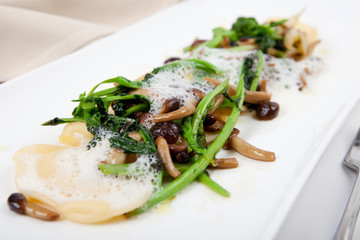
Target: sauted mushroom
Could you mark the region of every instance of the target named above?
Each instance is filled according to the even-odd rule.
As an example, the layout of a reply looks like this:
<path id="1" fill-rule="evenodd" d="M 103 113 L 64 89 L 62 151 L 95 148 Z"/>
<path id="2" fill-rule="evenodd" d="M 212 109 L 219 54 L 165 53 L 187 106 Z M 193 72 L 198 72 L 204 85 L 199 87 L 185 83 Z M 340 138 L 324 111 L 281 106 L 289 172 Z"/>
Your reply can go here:
<path id="1" fill-rule="evenodd" d="M 168 64 L 168 63 L 180 60 L 182 58 L 176 57 L 171 57 L 167 59 L 164 61 L 164 64 Z"/>
<path id="2" fill-rule="evenodd" d="M 257 106 L 256 111 L 257 117 L 261 120 L 270 120 L 274 119 L 278 115 L 280 107 L 276 102 L 264 101 L 266 102 L 260 102 Z"/>
<path id="3" fill-rule="evenodd" d="M 160 114 L 162 114 L 174 111 L 178 109 L 179 109 L 180 105 L 180 101 L 179 99 L 174 97 L 175 98 L 171 98 L 164 101 L 166 102 L 164 102 L 160 111 Z"/>
<path id="4" fill-rule="evenodd" d="M 60 215 L 57 213 L 51 210 L 33 202 L 28 201 L 26 197 L 23 194 L 19 193 L 14 193 L 9 196 L 9 197 L 7 202 L 10 209 L 15 212 L 19 214 L 26 215 L 39 219 L 49 221 L 53 221 L 58 219 Z"/>
<path id="5" fill-rule="evenodd" d="M 239 153 L 249 158 L 262 161 L 275 161 L 275 153 L 261 149 L 258 148 L 254 146 L 242 139 L 236 136 L 234 136 L 229 139 L 229 146 Z"/>
<path id="6" fill-rule="evenodd" d="M 268 92 L 256 91 L 246 91 L 246 93 L 244 101 L 248 103 L 255 104 L 257 104 L 264 101 L 269 101 L 271 98 L 271 94 L 267 93 Z"/>
<path id="7" fill-rule="evenodd" d="M 162 160 L 163 161 L 165 170 L 173 177 L 176 178 L 180 176 L 181 174 L 176 168 L 173 163 L 170 153 L 167 141 L 162 136 L 158 136 L 156 140 L 156 143 L 159 155 Z"/>
<path id="8" fill-rule="evenodd" d="M 157 123 L 151 127 L 150 131 L 155 139 L 156 139 L 161 136 L 162 137 L 166 140 L 168 144 L 174 144 L 177 140 L 179 137 L 180 132 L 180 128 L 176 123 L 172 122 L 159 122 L 161 123 Z"/>
<path id="9" fill-rule="evenodd" d="M 182 142 L 184 143 L 178 144 L 169 144 L 169 148 L 170 152 L 172 155 L 176 155 L 182 152 L 187 152 L 188 148 L 188 144 L 187 141 Z"/>
<path id="10" fill-rule="evenodd" d="M 211 166 L 217 168 L 222 169 L 237 168 L 238 166 L 238 162 L 236 158 L 216 158 L 215 157 L 214 162 Z"/>
<path id="11" fill-rule="evenodd" d="M 256 104 L 261 102 L 264 101 L 269 101 L 271 98 L 271 94 L 265 92 L 255 91 L 250 91 L 246 90 L 245 98 L 244 101 L 248 103 Z M 221 84 L 221 81 L 218 80 L 213 78 L 208 77 L 204 77 L 204 79 L 214 86 L 217 86 Z M 230 85 L 230 89 L 226 92 L 231 96 L 235 95 L 236 91 L 236 89 L 235 87 Z"/>
<path id="12" fill-rule="evenodd" d="M 186 91 L 191 93 L 200 99 L 204 98 L 206 94 L 202 91 L 201 90 L 196 88 L 192 88 L 192 89 Z"/>
<path id="13" fill-rule="evenodd" d="M 226 98 L 222 95 L 219 95 L 215 97 L 214 100 L 214 104 L 213 108 L 209 110 L 208 114 L 212 114 L 221 104 L 225 99 Z"/>
<path id="14" fill-rule="evenodd" d="M 120 164 L 125 163 L 126 159 L 128 155 L 129 154 L 124 153 L 121 149 L 112 149 L 111 153 L 108 155 L 105 161 L 103 161 L 103 163 L 112 164 Z"/>
<path id="15" fill-rule="evenodd" d="M 155 123 L 166 122 L 181 119 L 191 115 L 196 112 L 197 101 L 193 100 L 192 101 L 186 102 L 183 107 L 180 108 L 174 111 L 162 114 L 152 116 Z"/>

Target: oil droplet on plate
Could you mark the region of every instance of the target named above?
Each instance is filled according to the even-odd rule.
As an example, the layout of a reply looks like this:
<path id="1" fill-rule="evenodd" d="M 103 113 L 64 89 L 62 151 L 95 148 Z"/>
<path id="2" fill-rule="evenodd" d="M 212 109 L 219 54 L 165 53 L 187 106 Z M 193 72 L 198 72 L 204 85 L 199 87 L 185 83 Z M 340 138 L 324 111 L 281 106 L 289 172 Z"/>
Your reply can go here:
<path id="1" fill-rule="evenodd" d="M 8 146 L 4 145 L 0 145 L 0 152 L 4 152 L 9 150 L 11 148 Z"/>

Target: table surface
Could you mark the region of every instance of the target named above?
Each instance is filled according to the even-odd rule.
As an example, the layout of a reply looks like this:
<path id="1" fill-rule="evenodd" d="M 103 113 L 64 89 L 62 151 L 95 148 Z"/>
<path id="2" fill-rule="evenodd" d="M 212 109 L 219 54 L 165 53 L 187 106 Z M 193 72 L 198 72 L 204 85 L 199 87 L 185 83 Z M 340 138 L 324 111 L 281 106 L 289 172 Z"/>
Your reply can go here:
<path id="1" fill-rule="evenodd" d="M 291 240 L 310 239 L 323 240 L 333 239 L 343 214 L 354 184 L 356 179 L 356 172 L 348 168 L 343 164 L 343 160 L 351 144 L 360 125 L 360 100 L 354 108 L 330 144 L 314 170 L 294 204 L 277 235 L 276 239 L 281 240 L 293 239 Z M 360 223 L 358 223 L 354 235 L 354 239 L 360 239 Z"/>

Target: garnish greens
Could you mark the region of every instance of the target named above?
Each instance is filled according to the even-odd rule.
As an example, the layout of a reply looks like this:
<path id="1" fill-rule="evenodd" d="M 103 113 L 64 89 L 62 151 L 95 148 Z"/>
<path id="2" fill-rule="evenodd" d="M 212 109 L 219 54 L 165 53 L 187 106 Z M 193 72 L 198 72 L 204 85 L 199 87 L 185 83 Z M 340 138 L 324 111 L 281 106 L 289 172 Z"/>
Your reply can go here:
<path id="1" fill-rule="evenodd" d="M 255 18 L 249 17 L 239 17 L 236 21 L 232 26 L 230 30 L 220 27 L 213 29 L 213 38 L 199 45 L 193 47 L 189 47 L 185 48 L 185 51 L 191 50 L 199 46 L 203 46 L 211 48 L 215 48 L 219 47 L 224 39 L 228 38 L 232 47 L 228 49 L 231 51 L 237 51 L 236 45 L 242 50 L 248 50 L 252 49 L 252 45 L 246 45 L 238 46 L 238 41 L 246 40 L 250 39 L 254 39 L 259 48 L 262 52 L 266 53 L 269 48 L 277 49 L 279 57 L 280 57 L 285 49 L 283 43 L 283 38 L 277 31 L 276 27 L 282 24 L 287 21 L 286 19 L 275 22 L 273 22 L 262 24 L 258 23 Z"/>
<path id="2" fill-rule="evenodd" d="M 229 87 L 229 79 L 224 81 L 205 96 L 198 104 L 194 114 L 176 121 L 180 125 L 182 136 L 188 141 L 188 152 L 195 152 L 190 162 L 186 164 L 175 164 L 175 166 L 182 174 L 167 185 L 162 189 L 162 176 L 168 175 L 161 166 L 152 166 L 154 170 L 159 172 L 159 179 L 154 183 L 160 190 L 153 194 L 144 206 L 136 209 L 128 215 L 132 216 L 141 213 L 176 194 L 196 179 L 223 196 L 228 197 L 230 193 L 211 179 L 206 171 L 207 166 L 213 162 L 215 157 L 229 137 L 239 117 L 241 108 L 243 104 L 245 95 L 245 89 L 253 90 L 257 87 L 262 68 L 263 60 L 262 51 L 256 53 L 248 56 L 241 67 L 241 71 L 235 96 L 231 97 L 226 93 Z M 111 147 L 120 149 L 125 152 L 140 154 L 153 154 L 157 151 L 152 133 L 136 119 L 128 116 L 138 111 L 146 111 L 150 108 L 151 100 L 143 95 L 133 95 L 126 93 L 131 90 L 140 88 L 147 84 L 151 83 L 153 76 L 163 71 L 171 71 L 180 68 L 189 68 L 197 70 L 198 78 L 204 81 L 201 77 L 208 76 L 214 77 L 223 76 L 224 72 L 210 63 L 199 59 L 189 59 L 173 62 L 155 69 L 144 77 L 144 81 L 131 81 L 123 77 L 118 77 L 106 80 L 93 87 L 88 93 L 80 94 L 79 99 L 73 101 L 79 103 L 72 113 L 73 118 L 55 118 L 44 123 L 45 126 L 76 122 L 85 122 L 88 130 L 94 137 L 89 144 L 89 148 L 95 146 L 97 142 L 107 136 Z M 215 141 L 208 148 L 204 134 L 203 123 L 208 112 L 214 105 L 214 98 L 222 93 L 226 98 L 225 107 L 233 108 L 231 114 Z M 118 164 L 104 164 L 100 163 L 99 168 L 105 175 L 130 175 L 143 174 L 140 172 L 129 172 L 130 166 L 136 163 Z M 227 31 L 219 29 L 215 31 L 217 35 L 222 37 L 226 36 L 236 39 L 240 38 L 238 32 L 233 30 Z M 138 142 L 129 136 L 129 133 L 134 131 L 140 132 L 143 141 Z M 116 83 L 116 86 L 102 90 L 96 91 L 99 86 L 106 83 Z M 111 105 L 115 114 L 110 114 L 108 110 Z M 212 40 L 208 45 L 213 44 L 216 40 Z"/>

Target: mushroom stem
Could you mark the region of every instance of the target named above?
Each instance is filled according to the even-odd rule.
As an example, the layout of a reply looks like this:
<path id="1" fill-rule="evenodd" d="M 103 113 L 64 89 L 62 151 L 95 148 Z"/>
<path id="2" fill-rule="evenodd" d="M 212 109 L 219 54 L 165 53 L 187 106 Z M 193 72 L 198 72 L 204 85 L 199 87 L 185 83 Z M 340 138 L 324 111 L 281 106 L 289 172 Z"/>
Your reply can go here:
<path id="1" fill-rule="evenodd" d="M 127 94 L 132 95 L 144 95 L 148 97 L 150 97 L 154 95 L 155 94 L 156 94 L 155 92 L 145 88 L 139 88 L 141 89 L 137 89 L 129 91 L 129 93 Z"/>
<path id="2" fill-rule="evenodd" d="M 215 87 L 221 84 L 222 82 L 216 79 L 208 77 L 204 77 L 204 81 L 205 80 L 212 85 L 216 86 Z M 235 95 L 236 91 L 236 87 L 229 84 L 229 88 L 227 92 L 230 96 L 231 96 Z"/>
<path id="3" fill-rule="evenodd" d="M 215 158 L 213 163 L 212 166 L 213 167 L 221 169 L 237 168 L 238 166 L 238 162 L 236 158 Z"/>
<path id="4" fill-rule="evenodd" d="M 180 176 L 181 174 L 176 168 L 171 158 L 171 157 L 168 144 L 165 139 L 161 136 L 160 136 L 156 139 L 156 143 L 159 154 L 164 164 L 165 169 L 169 174 L 171 176 L 174 178 L 176 178 Z"/>
<path id="5" fill-rule="evenodd" d="M 250 91 L 246 90 L 246 93 L 244 101 L 248 103 L 257 104 L 264 101 L 270 101 L 272 95 L 266 92 L 256 91 Z"/>
<path id="6" fill-rule="evenodd" d="M 13 211 L 19 214 L 23 214 L 39 219 L 49 221 L 53 221 L 58 219 L 60 215 L 57 213 L 51 210 L 41 206 L 33 202 L 29 202 L 23 194 L 19 193 L 14 193 L 9 196 L 8 201 L 8 205 L 12 211 Z"/>
<path id="7" fill-rule="evenodd" d="M 126 160 L 128 155 L 129 154 L 125 153 L 120 149 L 113 148 L 110 152 L 107 157 L 102 163 L 109 164 L 120 164 L 125 163 Z"/>
<path id="8" fill-rule="evenodd" d="M 199 89 L 195 88 L 191 88 L 193 89 L 187 90 L 187 92 L 191 93 L 197 97 L 201 99 L 203 99 L 206 95 L 204 92 Z"/>
<path id="9" fill-rule="evenodd" d="M 236 136 L 232 136 L 229 140 L 229 143 L 232 148 L 239 153 L 249 158 L 262 161 L 269 161 L 267 162 L 275 161 L 275 153 L 273 152 L 268 151 L 260 149 L 254 146 L 242 139 Z"/>
<path id="10" fill-rule="evenodd" d="M 176 98 L 168 98 L 170 99 L 166 99 L 164 103 L 162 105 L 161 109 L 159 113 L 162 114 L 174 111 L 178 109 L 179 109 L 180 104 L 180 100 Z"/>
<path id="11" fill-rule="evenodd" d="M 208 114 L 212 114 L 221 104 L 225 99 L 226 98 L 222 95 L 219 95 L 215 97 L 214 100 L 214 105 L 212 109 L 211 108 L 209 112 L 208 113 Z"/>
<path id="12" fill-rule="evenodd" d="M 130 134 L 129 132 L 129 137 L 130 137 L 137 141 L 138 142 L 142 141 L 142 137 L 140 133 L 138 132 L 131 132 Z"/>
<path id="13" fill-rule="evenodd" d="M 153 119 L 155 123 L 172 121 L 175 120 L 184 118 L 191 115 L 196 112 L 197 101 L 193 100 L 192 101 L 186 102 L 185 105 L 177 110 L 167 113 L 156 115 L 153 116 Z"/>
<path id="14" fill-rule="evenodd" d="M 270 94 L 266 92 L 252 91 L 246 90 L 246 93 L 244 101 L 248 103 L 256 104 L 261 102 L 264 101 L 269 101 L 271 98 L 271 94 Z M 221 84 L 221 81 L 218 80 L 213 78 L 208 77 L 204 77 L 204 79 L 214 86 L 217 86 Z M 230 87 L 227 92 L 227 93 L 231 96 L 235 95 L 236 91 L 236 87 L 231 85 L 229 85 Z"/>
<path id="15" fill-rule="evenodd" d="M 173 154 L 177 154 L 181 152 L 184 152 L 188 150 L 188 145 L 187 141 L 182 142 L 184 143 L 178 144 L 168 144 L 169 148 L 169 151 Z"/>
<path id="16" fill-rule="evenodd" d="M 25 213 L 30 216 L 35 218 L 47 221 L 53 221 L 58 219 L 59 218 L 59 214 L 53 211 L 36 204 L 32 202 L 27 201 L 26 204 L 25 209 Z"/>
<path id="17" fill-rule="evenodd" d="M 204 130 L 206 131 L 213 132 L 222 130 L 224 126 L 224 124 L 219 121 L 217 121 L 213 124 L 208 126 L 204 126 Z"/>
<path id="18" fill-rule="evenodd" d="M 260 84 L 260 91 L 263 92 L 267 92 L 266 87 L 267 89 L 267 80 L 263 79 Z"/>

